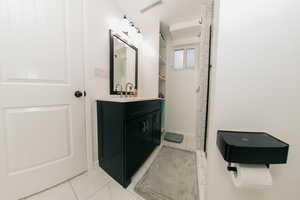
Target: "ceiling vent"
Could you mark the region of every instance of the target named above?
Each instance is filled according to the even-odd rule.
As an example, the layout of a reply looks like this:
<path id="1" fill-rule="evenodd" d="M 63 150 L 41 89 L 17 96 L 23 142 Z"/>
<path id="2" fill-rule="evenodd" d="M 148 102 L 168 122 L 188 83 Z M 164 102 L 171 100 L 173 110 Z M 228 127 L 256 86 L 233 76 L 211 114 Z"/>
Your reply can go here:
<path id="1" fill-rule="evenodd" d="M 162 0 L 158 0 L 145 7 L 140 10 L 140 13 L 144 13 L 148 11 L 157 6 L 161 5 L 163 2 Z"/>

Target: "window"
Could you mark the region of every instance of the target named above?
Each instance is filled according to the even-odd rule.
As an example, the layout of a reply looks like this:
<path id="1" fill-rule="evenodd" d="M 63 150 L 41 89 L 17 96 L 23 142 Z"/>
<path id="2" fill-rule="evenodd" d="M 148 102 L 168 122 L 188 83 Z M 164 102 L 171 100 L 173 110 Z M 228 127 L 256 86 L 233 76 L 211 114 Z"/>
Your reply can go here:
<path id="1" fill-rule="evenodd" d="M 193 68 L 195 64 L 195 48 L 190 48 L 186 50 L 186 68 Z"/>
<path id="2" fill-rule="evenodd" d="M 174 56 L 174 68 L 177 69 L 183 69 L 184 67 L 184 49 L 177 49 L 176 51 L 175 49 Z"/>
<path id="3" fill-rule="evenodd" d="M 174 69 L 190 69 L 194 68 L 194 67 L 196 63 L 196 49 L 194 48 L 183 48 L 179 49 L 175 49 L 174 52 Z"/>

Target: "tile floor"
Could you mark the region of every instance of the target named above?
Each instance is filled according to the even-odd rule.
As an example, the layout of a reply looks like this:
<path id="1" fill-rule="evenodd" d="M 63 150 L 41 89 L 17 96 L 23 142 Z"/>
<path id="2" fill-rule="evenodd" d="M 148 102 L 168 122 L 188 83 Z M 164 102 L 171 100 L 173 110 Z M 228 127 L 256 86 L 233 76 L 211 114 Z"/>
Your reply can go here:
<path id="1" fill-rule="evenodd" d="M 28 198 L 23 200 L 141 200 L 122 187 L 110 177 L 100 168 L 96 168 L 73 179 L 43 192 Z"/>
<path id="2" fill-rule="evenodd" d="M 134 188 L 137 183 L 150 166 L 157 154 L 160 150 L 161 146 L 156 149 L 142 167 L 133 178 L 131 183 L 126 190 L 104 172 L 101 168 L 97 167 L 95 169 L 83 174 L 76 177 L 71 180 L 50 189 L 33 196 L 29 197 L 23 200 L 145 200 L 134 192 Z M 200 200 L 204 200 L 206 194 L 204 193 L 206 185 L 205 178 L 205 169 L 206 165 L 205 159 L 203 154 L 197 151 L 197 158 L 199 186 Z"/>

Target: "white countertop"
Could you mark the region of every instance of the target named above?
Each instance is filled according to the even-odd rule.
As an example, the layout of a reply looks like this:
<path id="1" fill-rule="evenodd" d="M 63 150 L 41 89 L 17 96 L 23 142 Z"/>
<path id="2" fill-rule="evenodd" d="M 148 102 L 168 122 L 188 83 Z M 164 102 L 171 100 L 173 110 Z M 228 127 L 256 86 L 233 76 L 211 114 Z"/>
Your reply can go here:
<path id="1" fill-rule="evenodd" d="M 123 103 L 130 102 L 142 101 L 155 100 L 165 100 L 161 98 L 155 98 L 139 97 L 123 97 L 117 96 L 115 97 L 107 97 L 98 99 L 96 100 L 104 101 L 119 102 Z"/>

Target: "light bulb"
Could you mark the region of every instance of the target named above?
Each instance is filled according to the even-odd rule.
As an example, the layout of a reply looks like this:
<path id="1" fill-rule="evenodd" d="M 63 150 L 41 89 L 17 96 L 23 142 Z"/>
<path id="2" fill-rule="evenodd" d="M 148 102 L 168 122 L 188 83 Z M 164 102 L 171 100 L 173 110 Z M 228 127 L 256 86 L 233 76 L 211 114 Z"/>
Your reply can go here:
<path id="1" fill-rule="evenodd" d="M 138 31 L 136 35 L 136 39 L 137 43 L 141 43 L 143 39 L 143 35 L 142 35 L 140 30 L 138 28 Z"/>
<path id="2" fill-rule="evenodd" d="M 128 33 L 131 25 L 127 17 L 125 16 L 127 15 L 124 15 L 121 25 L 121 29 L 124 33 Z"/>
<path id="3" fill-rule="evenodd" d="M 129 37 L 134 38 L 136 36 L 137 32 L 137 31 L 133 23 L 131 21 L 131 27 L 130 25 L 129 32 L 128 33 Z"/>

